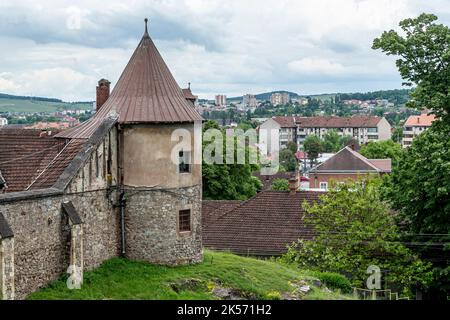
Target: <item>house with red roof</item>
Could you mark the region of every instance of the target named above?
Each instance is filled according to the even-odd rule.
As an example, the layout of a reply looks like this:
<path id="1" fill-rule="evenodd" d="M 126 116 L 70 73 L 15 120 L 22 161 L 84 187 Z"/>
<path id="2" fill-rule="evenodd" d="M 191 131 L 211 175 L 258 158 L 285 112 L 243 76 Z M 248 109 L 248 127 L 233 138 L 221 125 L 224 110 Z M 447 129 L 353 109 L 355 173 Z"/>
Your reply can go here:
<path id="1" fill-rule="evenodd" d="M 309 172 L 309 187 L 312 189 L 320 189 L 327 190 L 330 185 L 331 181 L 338 182 L 345 182 L 349 180 L 355 180 L 372 175 L 380 175 L 392 172 L 391 171 L 391 159 L 368 159 L 348 146 L 346 146 L 334 155 L 322 163 L 313 168 Z"/>
<path id="2" fill-rule="evenodd" d="M 429 128 L 436 119 L 434 115 L 429 114 L 425 113 L 420 114 L 422 115 L 415 115 L 408 118 L 403 126 L 403 133 L 402 144 L 403 148 L 409 147 L 411 145 L 414 138 Z"/>

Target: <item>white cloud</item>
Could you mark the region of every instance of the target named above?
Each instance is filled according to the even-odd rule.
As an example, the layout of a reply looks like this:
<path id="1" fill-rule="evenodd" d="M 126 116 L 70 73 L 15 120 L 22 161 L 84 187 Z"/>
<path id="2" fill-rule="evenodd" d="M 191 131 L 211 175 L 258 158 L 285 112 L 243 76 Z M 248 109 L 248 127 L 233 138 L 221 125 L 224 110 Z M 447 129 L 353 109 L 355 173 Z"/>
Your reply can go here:
<path id="1" fill-rule="evenodd" d="M 88 0 L 73 1 L 65 0 L 34 1 L 16 0 L 1 0 L 0 6 L 0 70 L 10 73 L 9 79 L 0 75 L 0 91 L 51 96 L 66 99 L 94 99 L 95 80 L 104 76 L 115 83 L 137 44 L 143 31 L 143 17 L 150 17 L 149 31 L 180 86 L 192 81 L 198 95 L 210 97 L 219 91 L 230 95 L 279 89 L 285 89 L 305 93 L 318 93 L 328 91 L 357 91 L 400 87 L 401 83 L 393 59 L 371 49 L 372 40 L 384 31 L 396 27 L 400 20 L 417 15 L 424 11 L 437 13 L 444 23 L 450 24 L 450 5 L 448 0 L 252 0 L 240 1 L 206 0 L 144 0 L 96 2 Z M 43 81 L 38 84 L 33 77 Z M 60 84 L 64 80 L 64 89 Z"/>
<path id="2" fill-rule="evenodd" d="M 290 70 L 301 73 L 307 75 L 336 75 L 343 74 L 347 70 L 342 64 L 331 61 L 327 59 L 319 58 L 302 58 L 304 59 L 295 60 L 288 63 L 288 66 Z"/>

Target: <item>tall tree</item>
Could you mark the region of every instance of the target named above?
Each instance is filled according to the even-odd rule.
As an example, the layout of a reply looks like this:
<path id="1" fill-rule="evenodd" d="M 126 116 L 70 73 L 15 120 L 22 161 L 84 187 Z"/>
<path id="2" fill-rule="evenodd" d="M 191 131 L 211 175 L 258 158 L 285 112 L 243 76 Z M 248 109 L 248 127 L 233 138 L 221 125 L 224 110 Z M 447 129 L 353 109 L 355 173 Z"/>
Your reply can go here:
<path id="1" fill-rule="evenodd" d="M 381 159 L 390 158 L 393 164 L 397 164 L 402 154 L 403 150 L 401 146 L 397 143 L 391 140 L 386 140 L 384 141 L 378 141 L 376 142 L 372 141 L 367 144 L 362 146 L 359 153 L 369 159 Z"/>
<path id="2" fill-rule="evenodd" d="M 418 18 L 402 20 L 399 25 L 403 31 L 402 35 L 392 30 L 384 33 L 374 41 L 373 48 L 380 49 L 387 54 L 398 56 L 396 63 L 405 84 L 410 86 L 417 85 L 411 94 L 411 99 L 406 105 L 419 109 L 428 108 L 442 120 L 434 122 L 431 128 L 413 140 L 412 146 L 402 154 L 398 166 L 387 181 L 385 195 L 390 200 L 392 207 L 401 213 L 401 225 L 418 250 L 423 256 L 433 262 L 435 278 L 433 284 L 434 292 L 440 292 L 443 297 L 450 295 L 450 269 L 448 265 L 450 232 L 450 102 L 450 27 L 435 23 L 437 16 L 430 14 L 421 14 Z"/>
<path id="3" fill-rule="evenodd" d="M 375 39 L 373 45 L 373 49 L 380 49 L 388 55 L 393 55 L 398 57 L 396 64 L 402 77 L 405 81 L 404 84 L 408 86 L 417 85 L 411 94 L 411 99 L 406 105 L 419 109 L 429 108 L 435 114 L 448 123 L 450 122 L 450 29 L 447 25 L 434 23 L 438 18 L 434 15 L 425 13 L 416 18 L 402 20 L 399 25 L 403 31 L 403 36 L 393 30 L 384 32 L 380 37 Z"/>
<path id="4" fill-rule="evenodd" d="M 244 200 L 255 195 L 257 190 L 261 189 L 262 185 L 261 181 L 252 175 L 252 172 L 259 169 L 257 165 L 249 164 L 247 160 L 245 164 L 234 163 L 230 164 L 223 161 L 223 164 L 212 163 L 214 164 L 206 163 L 203 158 L 202 170 L 203 190 L 203 198 L 209 199 Z M 210 129 L 221 130 L 216 122 L 209 121 L 203 125 L 203 132 Z M 226 141 L 227 137 L 222 130 L 221 132 L 223 139 L 222 151 L 221 157 L 224 161 Z M 203 151 L 211 142 L 207 141 L 203 141 Z M 248 148 L 247 144 L 245 153 L 248 155 Z M 235 154 L 237 151 L 237 147 L 235 147 Z"/>
<path id="5" fill-rule="evenodd" d="M 311 166 L 313 164 L 312 163 L 316 161 L 320 153 L 322 152 L 323 148 L 321 139 L 317 136 L 315 135 L 310 135 L 305 139 L 304 144 L 304 151 L 308 154 L 308 158 L 310 161 Z"/>
<path id="6" fill-rule="evenodd" d="M 340 273 L 348 276 L 354 286 L 363 287 L 367 278 L 366 270 L 369 266 L 374 265 L 389 272 L 383 282 L 388 284 L 388 288 L 402 288 L 402 293 L 411 294 L 413 289 L 427 285 L 431 277 L 429 264 L 422 261 L 400 242 L 394 218 L 390 209 L 379 197 L 379 180 L 365 180 L 352 183 L 336 185 L 325 194 L 321 196 L 319 202 L 311 205 L 306 202 L 302 205 L 305 209 L 304 220 L 314 229 L 315 237 L 313 241 L 305 241 L 301 240 L 290 247 L 287 254 L 283 258 L 289 262 L 294 262 L 305 268 Z"/>

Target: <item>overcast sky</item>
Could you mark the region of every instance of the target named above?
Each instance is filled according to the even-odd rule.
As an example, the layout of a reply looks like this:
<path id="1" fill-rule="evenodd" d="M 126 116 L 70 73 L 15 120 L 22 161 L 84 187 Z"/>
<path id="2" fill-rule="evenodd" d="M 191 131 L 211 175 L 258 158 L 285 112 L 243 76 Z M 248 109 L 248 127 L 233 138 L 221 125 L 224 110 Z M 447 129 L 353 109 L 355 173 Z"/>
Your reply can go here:
<path id="1" fill-rule="evenodd" d="M 95 100 L 95 86 L 98 79 L 107 77 L 114 85 L 143 34 L 145 17 L 149 17 L 149 32 L 180 86 L 185 88 L 190 81 L 193 92 L 203 98 L 211 98 L 218 92 L 230 96 L 276 90 L 288 90 L 303 94 L 368 91 L 372 90 L 400 88 L 402 84 L 392 58 L 371 49 L 372 41 L 385 30 L 396 28 L 400 20 L 426 12 L 438 14 L 440 22 L 450 25 L 450 0 L 217 0 L 79 1 L 52 0 L 44 1 L 0 0 L 0 92 L 7 93 L 61 98 L 68 101 Z"/>

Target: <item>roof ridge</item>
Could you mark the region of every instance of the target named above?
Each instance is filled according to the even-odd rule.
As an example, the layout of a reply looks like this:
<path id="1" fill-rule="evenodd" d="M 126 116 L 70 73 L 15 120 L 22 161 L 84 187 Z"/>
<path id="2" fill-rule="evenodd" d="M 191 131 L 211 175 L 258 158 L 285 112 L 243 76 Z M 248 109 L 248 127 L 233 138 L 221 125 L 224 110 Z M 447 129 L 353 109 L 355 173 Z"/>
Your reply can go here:
<path id="1" fill-rule="evenodd" d="M 344 147 L 348 149 L 348 151 L 349 151 L 358 158 L 376 170 L 379 171 L 380 169 L 374 165 L 375 164 L 370 163 L 369 159 L 368 159 L 361 154 L 353 150 L 348 146 Z"/>

